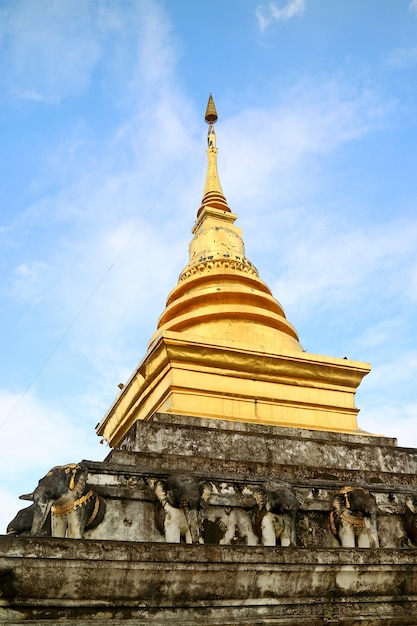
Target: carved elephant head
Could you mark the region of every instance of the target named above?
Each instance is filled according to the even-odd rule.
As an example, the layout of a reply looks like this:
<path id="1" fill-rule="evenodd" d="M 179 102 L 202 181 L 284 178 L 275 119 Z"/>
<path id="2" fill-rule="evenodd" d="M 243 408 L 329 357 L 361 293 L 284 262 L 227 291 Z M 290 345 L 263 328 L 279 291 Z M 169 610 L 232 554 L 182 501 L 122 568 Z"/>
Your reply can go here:
<path id="1" fill-rule="evenodd" d="M 333 500 L 333 510 L 330 515 L 330 526 L 333 533 L 337 538 L 342 547 L 352 548 L 357 547 L 367 548 L 379 546 L 377 530 L 377 513 L 378 509 L 375 497 L 368 491 L 360 487 L 344 486 L 339 492 Z"/>
<path id="2" fill-rule="evenodd" d="M 192 476 L 181 474 L 174 474 L 169 476 L 164 480 L 150 480 L 149 484 L 159 501 L 159 505 L 155 510 L 155 520 L 158 530 L 164 533 L 166 541 L 179 544 L 182 536 L 188 543 L 197 543 L 199 539 L 199 525 L 198 512 L 205 486 Z"/>
<path id="3" fill-rule="evenodd" d="M 269 511 L 276 514 L 293 513 L 298 511 L 300 504 L 294 494 L 290 485 L 286 483 L 280 483 L 273 481 L 269 481 L 264 483 L 255 493 L 255 498 L 260 509 L 264 507 Z"/>
<path id="4" fill-rule="evenodd" d="M 294 494 L 289 484 L 270 481 L 263 484 L 261 488 L 255 491 L 254 495 L 258 506 L 258 511 L 255 517 L 255 530 L 264 545 L 275 546 L 278 540 L 281 546 L 296 546 L 296 517 L 300 504 Z"/>
<path id="5" fill-rule="evenodd" d="M 370 517 L 376 514 L 377 510 L 377 505 L 375 497 L 370 493 L 364 489 L 359 487 L 357 488 L 345 487 L 340 490 L 338 497 L 342 500 L 342 505 L 353 513 L 360 513 L 365 517 Z"/>
<path id="6" fill-rule="evenodd" d="M 180 474 L 169 475 L 165 482 L 165 486 L 167 497 L 167 501 L 173 506 L 177 508 L 184 508 L 197 510 L 199 508 L 202 491 L 201 485 L 198 480 L 191 476 Z"/>
<path id="7" fill-rule="evenodd" d="M 92 528 L 102 521 L 105 513 L 105 502 L 91 490 L 87 486 L 88 469 L 78 464 L 69 464 L 52 468 L 39 482 L 33 493 L 20 496 L 21 499 L 33 501 L 33 517 L 31 535 L 39 535 L 41 531 L 49 512 L 51 511 L 51 532 L 52 536 L 64 537 L 67 533 L 70 538 L 81 538 L 86 527 Z"/>

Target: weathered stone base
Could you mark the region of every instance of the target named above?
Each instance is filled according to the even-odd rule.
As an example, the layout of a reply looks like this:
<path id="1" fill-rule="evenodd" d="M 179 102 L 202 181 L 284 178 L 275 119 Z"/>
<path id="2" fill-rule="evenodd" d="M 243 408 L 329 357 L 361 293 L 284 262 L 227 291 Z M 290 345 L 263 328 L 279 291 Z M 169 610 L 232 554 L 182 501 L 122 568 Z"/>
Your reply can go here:
<path id="1" fill-rule="evenodd" d="M 397 447 L 394 439 L 293 429 L 155 413 L 148 422 L 137 422 L 103 463 L 88 461 L 89 483 L 106 501 L 107 511 L 104 521 L 81 540 L 0 536 L 0 623 L 9 625 L 59 623 L 85 625 L 106 623 L 140 625 L 237 625 L 284 624 L 292 626 L 315 626 L 321 624 L 359 625 L 417 625 L 417 548 L 411 548 L 403 527 L 405 498 L 417 492 L 417 450 Z M 218 545 L 218 540 L 205 534 L 197 545 L 168 544 L 156 525 L 154 512 L 157 501 L 151 480 L 163 480 L 174 473 L 186 474 L 214 486 L 208 505 L 216 517 L 240 511 L 253 520 L 255 502 L 253 493 L 265 480 L 287 481 L 301 504 L 297 514 L 297 547 L 247 546 L 245 535 L 237 533 L 232 545 Z M 346 485 L 363 487 L 374 495 L 378 506 L 377 527 L 380 549 L 342 549 L 331 532 L 329 517 L 335 495 Z"/>
<path id="2" fill-rule="evenodd" d="M 0 537 L 0 563 L 1 581 L 0 622 L 10 625 L 26 623 L 41 624 L 62 622 L 76 625 L 110 622 L 114 624 L 214 624 L 278 624 L 299 625 L 340 624 L 346 626 L 357 624 L 415 625 L 417 621 L 417 550 L 365 550 L 274 548 L 238 546 L 174 545 L 109 541 Z"/>
<path id="3" fill-rule="evenodd" d="M 209 502 L 215 506 L 242 507 L 249 511 L 254 499 L 246 495 L 267 480 L 284 481 L 291 485 L 301 505 L 297 518 L 298 545 L 306 547 L 338 547 L 337 542 L 330 531 L 329 516 L 335 494 L 345 485 L 361 486 L 373 493 L 377 499 L 379 540 L 381 548 L 401 548 L 407 545 L 402 522 L 406 496 L 417 492 L 417 450 L 397 447 L 395 439 L 363 434 L 355 435 L 241 423 L 155 413 L 148 421 L 135 423 L 124 438 L 103 463 L 89 463 L 91 485 L 107 500 L 108 514 L 104 523 L 85 536 L 94 539 L 120 539 L 132 541 L 164 541 L 154 524 L 153 513 L 155 498 L 146 487 L 146 479 L 153 476 L 162 478 L 174 473 L 188 473 L 200 480 L 208 480 L 217 486 L 217 493 Z"/>

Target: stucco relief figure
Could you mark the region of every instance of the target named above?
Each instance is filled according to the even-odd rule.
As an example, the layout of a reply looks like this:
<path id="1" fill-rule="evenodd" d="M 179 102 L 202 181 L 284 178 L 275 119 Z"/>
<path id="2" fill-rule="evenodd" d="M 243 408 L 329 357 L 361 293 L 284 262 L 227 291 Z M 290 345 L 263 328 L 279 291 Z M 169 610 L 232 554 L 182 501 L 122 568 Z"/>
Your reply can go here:
<path id="1" fill-rule="evenodd" d="M 408 545 L 411 547 L 417 547 L 417 495 L 406 497 L 405 510 L 403 519 L 404 529 L 406 533 L 408 541 Z"/>
<path id="2" fill-rule="evenodd" d="M 184 475 L 173 475 L 164 480 L 150 480 L 149 485 L 153 490 L 159 502 L 155 509 L 155 522 L 159 531 L 163 533 L 167 542 L 174 543 L 180 543 L 182 538 L 187 543 L 199 543 L 199 522 L 198 511 L 204 488 L 195 478 Z"/>
<path id="3" fill-rule="evenodd" d="M 205 483 L 201 501 L 200 515 L 200 527 L 202 530 L 200 542 L 215 543 L 222 545 L 228 545 L 240 543 L 253 546 L 259 543 L 258 537 L 254 534 L 251 518 L 247 511 L 240 507 L 236 506 L 214 506 L 209 503 L 209 499 L 213 492 L 213 486 L 209 483 Z"/>
<path id="4" fill-rule="evenodd" d="M 258 508 L 255 518 L 255 530 L 261 541 L 264 546 L 296 546 L 296 517 L 300 504 L 289 485 L 277 483 L 272 481 L 266 483 L 259 489 L 255 491 L 254 495 Z"/>
<path id="5" fill-rule="evenodd" d="M 332 532 L 336 537 L 342 547 L 351 548 L 374 548 L 379 547 L 379 541 L 377 531 L 377 505 L 375 497 L 363 488 L 346 486 L 341 489 L 333 501 L 333 510 L 330 514 L 330 525 Z"/>
<path id="6" fill-rule="evenodd" d="M 39 482 L 34 492 L 20 497 L 25 500 L 33 500 L 33 518 L 31 530 L 31 535 L 40 535 L 47 516 L 51 511 L 51 535 L 57 537 L 82 538 L 84 530 L 95 528 L 104 518 L 106 507 L 105 501 L 87 486 L 88 469 L 77 464 L 69 464 L 52 468 Z"/>

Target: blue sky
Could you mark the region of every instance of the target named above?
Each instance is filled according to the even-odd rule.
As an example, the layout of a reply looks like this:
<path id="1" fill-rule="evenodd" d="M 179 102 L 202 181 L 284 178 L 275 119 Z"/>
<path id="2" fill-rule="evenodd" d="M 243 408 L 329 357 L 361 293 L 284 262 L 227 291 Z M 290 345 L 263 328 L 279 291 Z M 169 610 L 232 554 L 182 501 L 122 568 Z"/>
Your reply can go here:
<path id="1" fill-rule="evenodd" d="M 209 93 L 213 93 L 219 115 L 217 130 L 220 180 L 231 208 L 239 217 L 247 254 L 283 306 L 307 352 L 370 362 L 373 368 L 358 390 L 359 424 L 366 431 L 398 437 L 399 445 L 417 447 L 417 157 L 417 0 L 287 0 L 268 2 L 245 0 L 212 0 L 209 5 L 191 0 L 1 0 L 0 5 L 0 117 L 2 145 L 0 156 L 0 304 L 1 308 L 0 411 L 0 531 L 23 504 L 16 497 L 31 490 L 51 466 L 88 458 L 100 461 L 108 452 L 93 430 L 115 397 L 118 383 L 126 380 L 143 356 L 167 297 L 187 259 L 187 248 L 203 189 L 206 163 L 204 111 Z"/>

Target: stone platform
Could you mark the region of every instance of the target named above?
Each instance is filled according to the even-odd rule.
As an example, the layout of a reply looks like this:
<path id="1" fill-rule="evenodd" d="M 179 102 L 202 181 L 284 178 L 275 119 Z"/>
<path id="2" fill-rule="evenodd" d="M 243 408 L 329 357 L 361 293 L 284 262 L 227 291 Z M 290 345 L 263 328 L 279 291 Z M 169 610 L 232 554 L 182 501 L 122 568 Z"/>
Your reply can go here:
<path id="1" fill-rule="evenodd" d="M 120 443 L 101 464 L 88 460 L 89 484 L 106 500 L 107 512 L 104 521 L 81 540 L 44 537 L 0 537 L 0 624 L 46 623 L 85 624 L 109 622 L 113 624 L 286 624 L 291 625 L 350 624 L 417 624 L 417 549 L 412 547 L 404 528 L 405 501 L 417 493 L 417 450 L 397 447 L 395 439 L 360 434 L 348 435 L 300 429 L 283 428 L 155 413 L 147 422 L 136 422 Z M 296 518 L 296 547 L 249 545 L 248 536 L 237 527 L 230 545 L 219 545 L 219 536 L 202 532 L 199 543 L 192 545 L 167 543 L 154 514 L 159 504 L 153 485 L 172 476 L 185 476 L 210 487 L 210 497 L 198 514 L 219 525 L 243 515 L 245 520 L 255 520 L 256 493 L 267 481 L 286 482 L 300 503 Z M 331 529 L 330 514 L 335 497 L 346 486 L 368 490 L 376 500 L 379 548 L 342 548 Z"/>
<path id="2" fill-rule="evenodd" d="M 1 576 L 2 592 L 0 622 L 9 626 L 28 622 L 36 624 L 59 623 L 83 625 L 97 623 L 144 625 L 183 624 L 249 625 L 262 624 L 320 625 L 325 624 L 417 624 L 417 570 L 415 550 L 361 550 L 246 547 L 99 541 L 42 538 L 38 539 L 1 537 Z"/>

